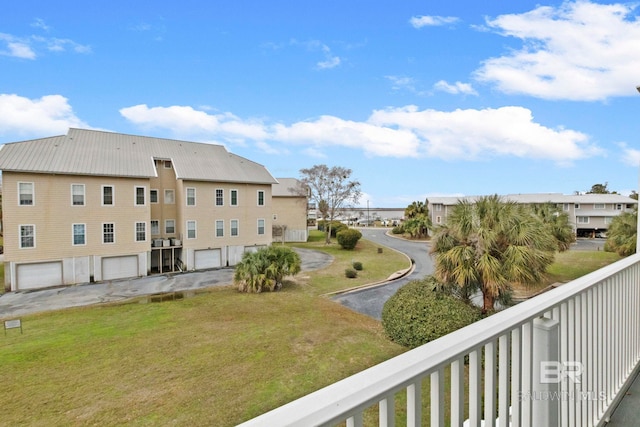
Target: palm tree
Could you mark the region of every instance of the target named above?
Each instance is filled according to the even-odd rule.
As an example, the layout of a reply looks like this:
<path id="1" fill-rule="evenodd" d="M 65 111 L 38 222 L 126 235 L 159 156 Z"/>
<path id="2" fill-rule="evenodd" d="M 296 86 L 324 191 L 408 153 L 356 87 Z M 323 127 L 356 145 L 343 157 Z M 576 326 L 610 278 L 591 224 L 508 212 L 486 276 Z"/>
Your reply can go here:
<path id="1" fill-rule="evenodd" d="M 429 203 L 427 198 L 424 203 L 419 201 L 412 202 L 405 210 L 405 217 L 406 219 L 403 225 L 404 230 L 409 233 L 413 237 L 422 237 L 427 235 L 432 226 L 431 218 L 429 216 L 428 203 Z"/>
<path id="2" fill-rule="evenodd" d="M 269 246 L 271 247 L 261 249 L 255 252 L 246 252 L 243 256 L 241 262 L 236 265 L 234 276 L 234 280 L 241 292 L 259 293 L 265 290 L 273 291 L 281 288 L 284 277 L 297 274 L 301 269 L 301 261 L 299 255 L 290 248 L 281 246 Z"/>
<path id="3" fill-rule="evenodd" d="M 527 207 L 508 201 L 503 201 L 497 196 L 480 197 L 475 203 L 460 200 L 448 218 L 446 225 L 438 229 L 434 237 L 431 253 L 435 255 L 435 277 L 443 283 L 460 286 L 466 294 L 474 290 L 480 290 L 483 296 L 483 312 L 493 311 L 495 300 L 509 293 L 513 284 L 527 284 L 539 282 L 548 265 L 553 262 L 556 245 L 555 240 L 542 222 Z"/>
<path id="4" fill-rule="evenodd" d="M 419 201 L 415 201 L 410 204 L 405 210 L 405 217 L 408 219 L 413 218 L 419 215 L 428 214 L 428 200 L 424 203 Z"/>
<path id="5" fill-rule="evenodd" d="M 575 236 L 567 213 L 560 211 L 556 205 L 552 203 L 547 203 L 540 205 L 535 203 L 532 207 L 532 210 L 546 226 L 556 240 L 558 251 L 562 252 L 568 250 L 570 246 L 575 240 Z"/>
<path id="6" fill-rule="evenodd" d="M 618 216 L 614 217 L 607 232 L 607 238 L 604 249 L 607 251 L 615 252 L 622 256 L 627 256 L 636 252 L 637 232 L 637 209 L 633 213 L 625 212 Z"/>

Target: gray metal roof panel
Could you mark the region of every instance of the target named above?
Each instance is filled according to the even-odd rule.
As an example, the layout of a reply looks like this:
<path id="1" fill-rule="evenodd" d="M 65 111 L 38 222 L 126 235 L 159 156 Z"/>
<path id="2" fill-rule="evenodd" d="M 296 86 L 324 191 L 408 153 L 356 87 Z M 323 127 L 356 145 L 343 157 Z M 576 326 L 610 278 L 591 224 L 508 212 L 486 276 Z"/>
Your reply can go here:
<path id="1" fill-rule="evenodd" d="M 0 170 L 30 172 L 87 175 L 139 177 L 148 178 L 156 176 L 154 158 L 168 159 L 172 161 L 178 178 L 188 180 L 257 183 L 273 183 L 277 182 L 264 166 L 228 152 L 223 146 L 209 144 L 79 129 L 70 129 L 68 135 L 6 144 L 0 150 Z"/>

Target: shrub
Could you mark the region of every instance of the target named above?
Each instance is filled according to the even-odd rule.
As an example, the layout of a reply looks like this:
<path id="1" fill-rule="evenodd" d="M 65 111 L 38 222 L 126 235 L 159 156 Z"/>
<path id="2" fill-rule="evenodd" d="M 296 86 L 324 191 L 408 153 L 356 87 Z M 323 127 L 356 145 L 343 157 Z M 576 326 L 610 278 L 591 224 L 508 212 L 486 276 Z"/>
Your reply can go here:
<path id="1" fill-rule="evenodd" d="M 345 276 L 348 278 L 356 278 L 357 276 L 357 272 L 355 269 L 351 268 L 347 268 L 345 271 Z"/>
<path id="2" fill-rule="evenodd" d="M 353 268 L 358 271 L 362 271 L 363 270 L 363 266 L 361 262 L 356 261 L 352 263 Z"/>
<path id="3" fill-rule="evenodd" d="M 355 229 L 351 229 L 347 228 L 347 229 L 342 230 L 337 233 L 337 240 L 340 245 L 343 249 L 351 250 L 354 249 L 358 241 L 362 236 L 361 232 Z"/>
<path id="4" fill-rule="evenodd" d="M 384 304 L 382 315 L 382 323 L 386 333 L 392 341 L 410 348 L 414 348 L 438 338 L 477 321 L 482 317 L 480 309 L 469 305 L 454 296 L 441 292 L 434 291 L 434 277 L 428 277 L 422 280 L 412 281 L 403 287 Z"/>
<path id="5" fill-rule="evenodd" d="M 298 254 L 290 248 L 285 246 L 272 246 L 253 252 L 245 252 L 240 263 L 236 264 L 234 275 L 234 281 L 241 292 L 259 293 L 265 290 L 273 291 L 281 288 L 284 277 L 290 275 L 294 275 L 300 272 L 301 268 L 301 260 Z"/>
<path id="6" fill-rule="evenodd" d="M 318 230 L 325 232 L 329 227 L 329 223 L 331 226 L 331 237 L 336 238 L 338 232 L 348 228 L 348 226 L 339 221 L 325 221 L 323 220 L 318 222 Z"/>
<path id="7" fill-rule="evenodd" d="M 391 232 L 393 233 L 391 234 L 403 234 L 404 232 L 404 227 L 400 225 L 392 228 Z"/>

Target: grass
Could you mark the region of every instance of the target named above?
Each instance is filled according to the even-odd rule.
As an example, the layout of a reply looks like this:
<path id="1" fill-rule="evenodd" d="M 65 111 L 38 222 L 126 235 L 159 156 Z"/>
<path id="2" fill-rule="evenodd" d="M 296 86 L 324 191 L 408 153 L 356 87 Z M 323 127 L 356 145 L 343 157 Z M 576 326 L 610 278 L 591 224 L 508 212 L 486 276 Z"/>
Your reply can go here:
<path id="1" fill-rule="evenodd" d="M 350 287 L 355 283 L 343 277 L 343 268 L 355 254 L 364 265 L 361 280 L 379 280 L 407 264 L 406 258 L 386 250 L 381 256 L 371 242 L 361 241 L 357 251 L 340 251 L 335 244 L 327 248 L 336 258 L 335 266 L 307 274 L 299 283 L 288 281 L 279 293 L 241 294 L 231 287 L 216 288 L 184 300 L 142 304 L 136 301 L 125 304 L 79 308 L 22 317 L 24 334 L 14 329 L 0 339 L 0 395 L 12 397 L 3 401 L 3 414 L 0 425 L 28 425 L 39 426 L 62 425 L 205 425 L 228 426 L 237 424 L 401 353 L 406 349 L 388 341 L 379 323 L 318 295 L 341 287 Z M 317 286 L 315 277 L 322 278 Z"/>
<path id="2" fill-rule="evenodd" d="M 387 340 L 379 322 L 345 308 L 320 295 L 334 290 L 384 278 L 394 271 L 407 267 L 407 259 L 386 248 L 380 255 L 372 242 L 361 240 L 356 251 L 341 251 L 336 244 L 327 246 L 315 235 L 302 247 L 324 249 L 335 257 L 335 264 L 325 269 L 306 273 L 295 281 L 288 281 L 279 293 L 241 294 L 231 287 L 214 288 L 182 300 L 143 304 L 136 300 L 125 304 L 85 307 L 22 317 L 24 334 L 15 328 L 0 338 L 0 395 L 4 397 L 0 425 L 67 426 L 234 425 L 401 353 L 407 350 Z M 589 270 L 608 262 L 602 253 L 576 252 L 577 259 L 562 255 L 551 269 L 558 278 L 584 273 L 573 268 L 578 264 L 589 264 Z M 358 279 L 349 280 L 344 277 L 344 268 L 359 260 L 365 266 Z M 397 401 L 398 425 L 403 425 L 405 395 L 400 393 Z M 428 420 L 428 380 L 423 383 L 424 419 Z M 373 408 L 365 413 L 365 425 L 371 425 L 378 415 Z"/>

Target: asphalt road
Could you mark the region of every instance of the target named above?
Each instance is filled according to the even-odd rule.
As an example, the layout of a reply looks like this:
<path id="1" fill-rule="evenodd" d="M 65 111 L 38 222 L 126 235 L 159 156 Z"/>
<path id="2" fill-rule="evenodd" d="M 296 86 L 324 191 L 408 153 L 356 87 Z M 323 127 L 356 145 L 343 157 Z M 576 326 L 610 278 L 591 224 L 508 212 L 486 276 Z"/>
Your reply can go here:
<path id="1" fill-rule="evenodd" d="M 380 321 L 384 303 L 400 288 L 412 280 L 420 279 L 432 273 L 434 268 L 433 262 L 428 253 L 429 248 L 427 242 L 414 242 L 385 235 L 391 228 L 360 228 L 364 238 L 393 249 L 400 251 L 413 260 L 414 270 L 408 275 L 400 279 L 394 280 L 371 288 L 367 288 L 337 295 L 332 299 L 353 310 L 370 316 Z"/>

